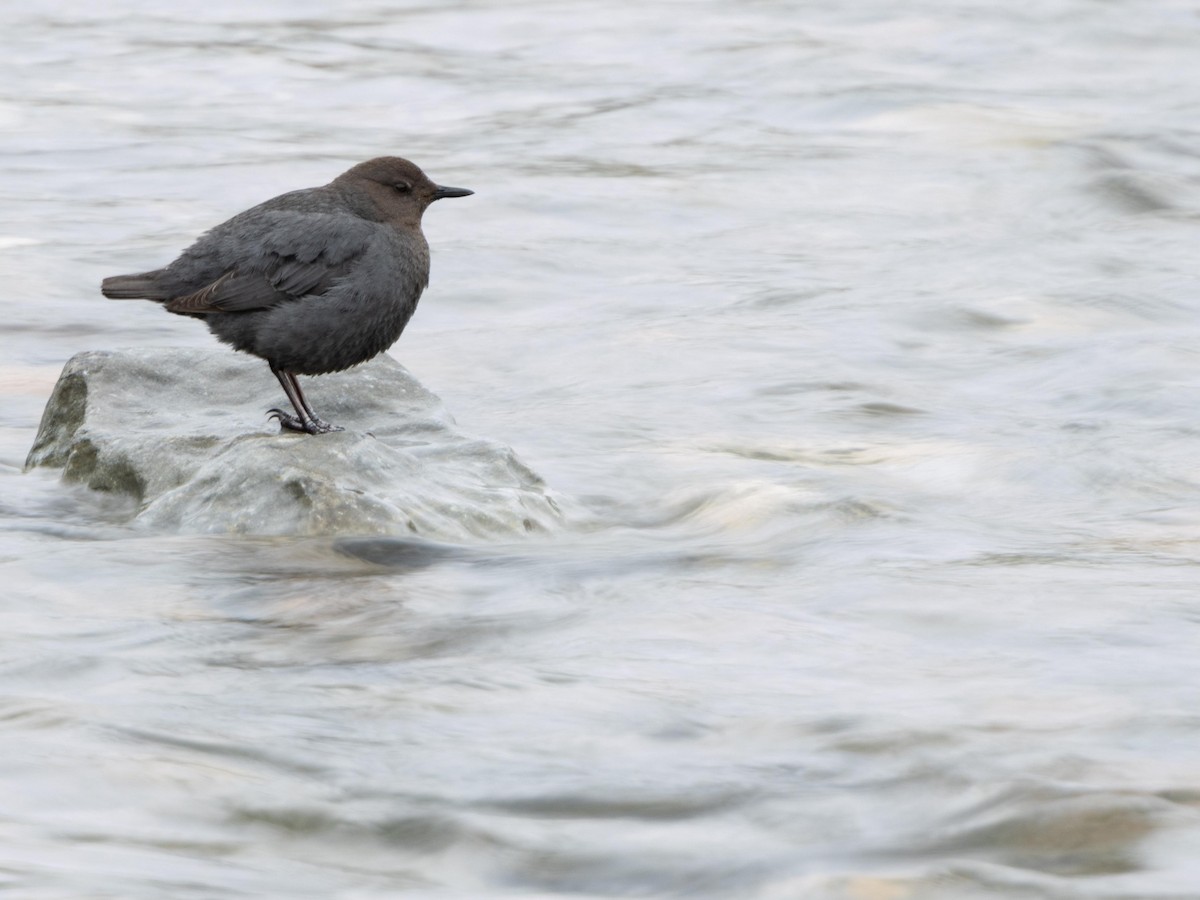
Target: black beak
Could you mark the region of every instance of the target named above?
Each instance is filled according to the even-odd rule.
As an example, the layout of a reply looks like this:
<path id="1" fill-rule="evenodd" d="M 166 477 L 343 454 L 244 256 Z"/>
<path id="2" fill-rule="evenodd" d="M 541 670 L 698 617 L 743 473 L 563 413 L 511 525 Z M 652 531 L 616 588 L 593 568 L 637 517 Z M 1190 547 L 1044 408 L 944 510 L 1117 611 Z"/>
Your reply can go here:
<path id="1" fill-rule="evenodd" d="M 469 196 L 475 193 L 471 190 L 462 188 L 443 186 L 437 186 L 433 196 L 435 200 L 446 198 L 452 198 Z"/>

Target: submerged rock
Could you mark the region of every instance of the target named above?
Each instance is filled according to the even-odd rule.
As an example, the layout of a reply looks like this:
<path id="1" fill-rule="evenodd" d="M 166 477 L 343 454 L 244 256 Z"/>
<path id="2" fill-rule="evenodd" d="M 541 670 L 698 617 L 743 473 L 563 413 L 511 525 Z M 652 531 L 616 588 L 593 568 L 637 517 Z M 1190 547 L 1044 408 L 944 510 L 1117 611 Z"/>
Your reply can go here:
<path id="1" fill-rule="evenodd" d="M 128 494 L 137 500 L 135 524 L 159 530 L 277 535 L 417 534 L 450 540 L 554 528 L 561 513 L 539 479 L 504 445 L 462 435 L 440 402 L 395 361 L 383 355 L 351 371 L 305 380 L 305 390 L 315 408 L 346 431 L 321 435 L 281 433 L 265 411 L 286 402 L 276 381 L 261 361 L 224 352 L 167 349 L 80 353 L 67 362 L 49 401 L 25 467 L 61 467 L 65 478 L 98 490 Z"/>

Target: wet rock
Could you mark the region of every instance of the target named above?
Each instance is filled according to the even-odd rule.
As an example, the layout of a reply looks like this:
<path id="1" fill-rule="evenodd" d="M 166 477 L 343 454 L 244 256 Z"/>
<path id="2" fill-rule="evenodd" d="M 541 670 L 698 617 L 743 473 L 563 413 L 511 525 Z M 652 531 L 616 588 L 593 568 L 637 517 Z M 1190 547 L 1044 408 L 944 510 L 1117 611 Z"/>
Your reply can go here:
<path id="1" fill-rule="evenodd" d="M 509 447 L 461 434 L 440 401 L 385 355 L 347 372 L 303 380 L 307 396 L 323 417 L 346 428 L 344 432 L 313 436 L 284 433 L 265 415 L 268 407 L 287 404 L 277 383 L 262 361 L 222 351 L 168 349 L 80 353 L 67 362 L 49 401 L 26 467 L 62 467 L 64 478 L 100 490 L 130 495 L 138 501 L 134 525 L 165 531 L 285 535 L 418 534 L 447 541 L 555 528 L 561 515 L 540 478 L 519 461 Z"/>

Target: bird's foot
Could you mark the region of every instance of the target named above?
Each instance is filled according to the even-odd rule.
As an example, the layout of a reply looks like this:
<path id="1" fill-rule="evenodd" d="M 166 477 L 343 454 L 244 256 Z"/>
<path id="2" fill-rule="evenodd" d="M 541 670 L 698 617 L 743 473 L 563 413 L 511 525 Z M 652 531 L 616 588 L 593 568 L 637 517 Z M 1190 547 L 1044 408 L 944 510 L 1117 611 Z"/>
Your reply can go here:
<path id="1" fill-rule="evenodd" d="M 283 430 L 312 434 L 319 434 L 344 431 L 344 428 L 328 423 L 316 418 L 303 420 L 278 408 L 272 408 L 268 414 L 269 418 L 274 418 L 278 420 Z"/>

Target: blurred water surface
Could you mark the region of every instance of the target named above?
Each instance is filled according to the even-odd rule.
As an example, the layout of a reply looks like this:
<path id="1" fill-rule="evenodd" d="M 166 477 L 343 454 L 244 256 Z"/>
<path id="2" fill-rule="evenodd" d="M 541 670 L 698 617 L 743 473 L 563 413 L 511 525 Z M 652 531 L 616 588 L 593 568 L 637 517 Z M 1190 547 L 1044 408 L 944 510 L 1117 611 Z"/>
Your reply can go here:
<path id="1" fill-rule="evenodd" d="M 1200 897 L 1200 479 L 1200 283 L 1200 17 L 1193 3 L 786 2 L 316 2 L 11 2 L 0 7 L 0 268 L 4 283 L 0 376 L 0 891 L 24 898 L 429 897 L 997 898 Z M 129 529 L 120 502 L 59 485 L 54 473 L 20 471 L 60 365 L 80 349 L 215 343 L 197 324 L 97 294 L 101 276 L 162 265 L 202 230 L 269 195 L 326 182 L 354 162 L 385 153 L 412 157 L 438 181 L 476 189 L 476 197 L 429 211 L 433 285 L 393 354 L 444 399 L 465 429 L 512 444 L 574 510 L 570 528 L 520 543 L 393 553 L 360 541 L 158 537 Z"/>

